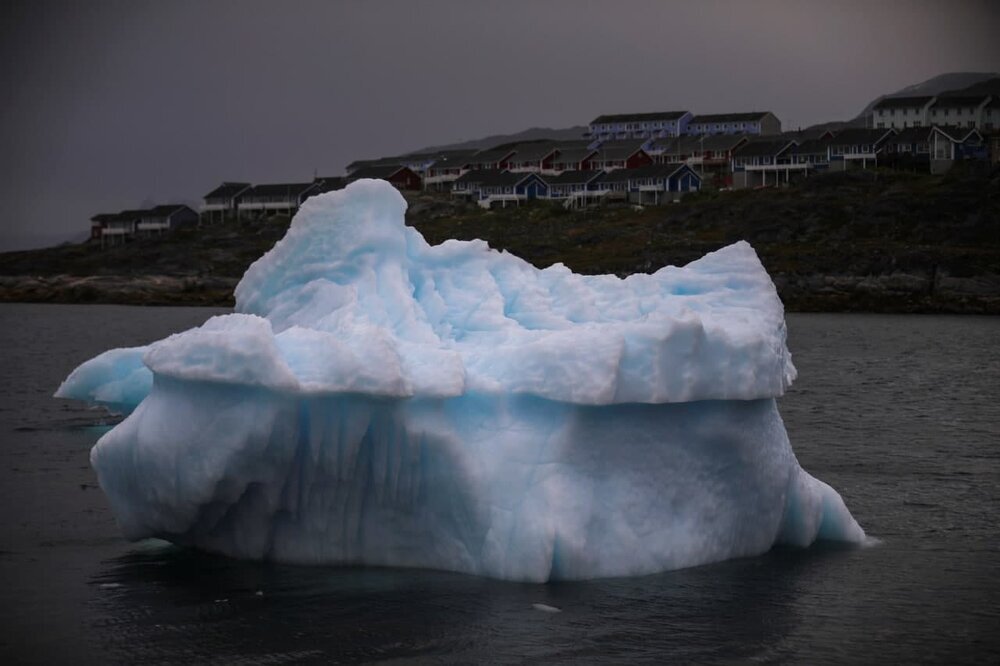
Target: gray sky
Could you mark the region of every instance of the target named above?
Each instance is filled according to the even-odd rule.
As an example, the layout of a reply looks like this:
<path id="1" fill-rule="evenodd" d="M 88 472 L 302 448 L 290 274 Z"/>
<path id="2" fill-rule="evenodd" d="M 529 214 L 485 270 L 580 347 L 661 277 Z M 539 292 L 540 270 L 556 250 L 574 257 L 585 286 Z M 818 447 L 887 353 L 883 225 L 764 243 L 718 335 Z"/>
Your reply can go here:
<path id="1" fill-rule="evenodd" d="M 600 113 L 686 109 L 698 113 L 772 109 L 788 128 L 853 117 L 873 98 L 948 71 L 1000 71 L 1000 2 L 968 1 L 641 1 L 505 0 L 501 2 L 212 1 L 31 2 L 0 8 L 0 79 L 4 92 L 0 113 L 0 189 L 7 204 L 0 250 L 36 246 L 86 235 L 91 215 L 150 203 L 193 202 L 225 179 L 264 182 L 311 180 L 314 172 L 336 175 L 352 160 L 524 129 L 584 124 Z"/>

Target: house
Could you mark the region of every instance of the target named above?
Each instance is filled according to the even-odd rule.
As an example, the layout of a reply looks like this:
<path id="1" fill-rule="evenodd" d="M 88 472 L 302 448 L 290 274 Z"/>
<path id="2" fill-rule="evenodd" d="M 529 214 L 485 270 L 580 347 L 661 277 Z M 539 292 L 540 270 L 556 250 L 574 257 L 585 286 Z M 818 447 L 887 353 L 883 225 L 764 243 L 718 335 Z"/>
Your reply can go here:
<path id="1" fill-rule="evenodd" d="M 135 235 L 145 236 L 158 235 L 181 227 L 198 225 L 199 220 L 199 214 L 185 204 L 167 204 L 140 211 L 138 220 L 135 225 Z"/>
<path id="2" fill-rule="evenodd" d="M 819 172 L 828 171 L 830 164 L 830 146 L 831 136 L 827 135 L 820 138 L 808 139 L 794 145 L 787 154 L 789 162 L 796 165 L 805 165 L 805 176 L 812 172 Z"/>
<path id="3" fill-rule="evenodd" d="M 565 202 L 566 207 L 571 207 L 588 204 L 591 187 L 604 172 L 596 170 L 567 170 L 558 174 L 541 176 L 548 186 L 548 198 L 555 200 L 561 200 Z"/>
<path id="4" fill-rule="evenodd" d="M 932 127 L 913 126 L 900 130 L 884 142 L 880 163 L 888 167 L 898 169 L 925 171 L 929 169 Z"/>
<path id="5" fill-rule="evenodd" d="M 868 129 L 864 128 L 850 128 L 837 133 L 835 137 L 830 140 L 829 149 L 830 171 L 842 171 L 857 167 L 864 169 L 878 166 L 878 155 L 882 150 L 882 144 L 897 132 L 893 129 L 889 128 Z"/>
<path id="6" fill-rule="evenodd" d="M 522 202 L 535 199 L 548 197 L 549 185 L 537 173 L 518 173 L 502 170 L 471 170 L 454 181 L 452 192 L 453 196 L 461 196 L 477 202 L 481 207 L 489 209 L 498 203 L 505 207 L 509 204 L 518 205 Z"/>
<path id="7" fill-rule="evenodd" d="M 514 146 L 514 153 L 510 160 L 509 170 L 516 173 L 536 172 L 534 173 L 549 172 L 553 170 L 554 161 L 559 151 L 555 146 L 548 142 L 534 142 Z"/>
<path id="8" fill-rule="evenodd" d="M 603 142 L 595 149 L 596 153 L 590 163 L 591 168 L 606 171 L 612 171 L 616 169 L 633 169 L 652 164 L 652 157 L 641 147 L 647 142 L 640 140 L 631 140 L 627 141 L 609 141 Z"/>
<path id="9" fill-rule="evenodd" d="M 146 210 L 134 209 L 112 214 L 99 214 L 91 217 L 91 239 L 100 239 L 102 247 L 108 245 L 114 246 L 122 244 L 135 237 L 137 226 Z"/>
<path id="10" fill-rule="evenodd" d="M 228 218 L 235 218 L 237 211 L 237 199 L 251 188 L 250 183 L 234 182 L 225 182 L 204 196 L 204 202 L 199 211 L 203 218 L 207 215 L 209 221 L 221 221 Z"/>
<path id="11" fill-rule="evenodd" d="M 655 164 L 629 171 L 629 201 L 640 205 L 655 205 L 678 200 L 686 193 L 701 189 L 702 178 L 690 165 L 681 163 L 669 163 L 667 164 Z"/>
<path id="12" fill-rule="evenodd" d="M 515 153 L 514 150 L 507 148 L 496 148 L 477 152 L 467 159 L 466 167 L 470 170 L 507 170 Z"/>
<path id="13" fill-rule="evenodd" d="M 915 127 L 928 127 L 930 123 L 929 110 L 935 99 L 935 96 L 905 96 L 903 97 L 886 97 L 877 102 L 873 107 L 867 123 L 869 129 L 885 129 L 889 128 L 900 130 Z"/>
<path id="14" fill-rule="evenodd" d="M 542 173 L 547 173 L 558 174 L 569 171 L 593 171 L 593 162 L 599 151 L 583 146 L 576 147 L 560 148 L 553 160 L 550 170 L 543 169 Z"/>
<path id="15" fill-rule="evenodd" d="M 987 133 L 1000 133 L 1000 95 L 994 95 L 982 110 L 982 122 L 981 129 Z"/>
<path id="16" fill-rule="evenodd" d="M 950 169 L 955 161 L 966 160 L 988 160 L 987 144 L 981 133 L 974 128 L 950 127 L 935 126 L 932 130 L 930 138 L 930 173 L 942 173 Z"/>
<path id="17" fill-rule="evenodd" d="M 421 177 L 408 167 L 397 165 L 387 165 L 385 166 L 373 166 L 357 169 L 347 177 L 347 182 L 352 182 L 361 179 L 379 179 L 387 181 L 399 190 L 421 190 L 423 186 Z"/>
<path id="18" fill-rule="evenodd" d="M 797 163 L 791 159 L 791 150 L 797 145 L 795 141 L 781 138 L 769 139 L 759 138 L 742 145 L 734 151 L 731 165 L 732 177 L 732 187 L 737 188 L 751 188 L 771 186 L 790 183 L 794 174 L 796 178 L 806 175 L 811 167 L 806 163 Z"/>
<path id="19" fill-rule="evenodd" d="M 691 135 L 712 134 L 731 134 L 776 135 L 781 133 L 781 124 L 777 117 L 771 112 L 745 112 L 746 113 L 711 114 L 694 116 L 687 124 L 687 134 Z"/>
<path id="20" fill-rule="evenodd" d="M 450 190 L 452 183 L 464 173 L 469 170 L 467 166 L 469 159 L 478 151 L 472 150 L 456 150 L 454 151 L 443 151 L 437 154 L 433 162 L 424 171 L 423 181 L 426 189 L 443 190 Z"/>
<path id="21" fill-rule="evenodd" d="M 292 215 L 308 197 L 319 193 L 320 189 L 316 182 L 310 183 L 289 183 L 256 185 L 246 191 L 239 196 L 237 202 L 237 218 L 252 217 L 261 217 L 268 214 L 281 214 Z"/>
<path id="22" fill-rule="evenodd" d="M 685 133 L 688 122 L 693 115 L 687 111 L 668 111 L 662 112 L 604 115 L 599 116 L 589 123 L 589 132 L 584 136 L 602 140 L 617 139 L 651 138 L 671 136 L 678 136 Z"/>
<path id="23" fill-rule="evenodd" d="M 991 95 L 942 95 L 935 99 L 929 110 L 929 124 L 934 125 L 967 128 L 981 128 L 984 124 L 985 111 L 991 100 Z"/>

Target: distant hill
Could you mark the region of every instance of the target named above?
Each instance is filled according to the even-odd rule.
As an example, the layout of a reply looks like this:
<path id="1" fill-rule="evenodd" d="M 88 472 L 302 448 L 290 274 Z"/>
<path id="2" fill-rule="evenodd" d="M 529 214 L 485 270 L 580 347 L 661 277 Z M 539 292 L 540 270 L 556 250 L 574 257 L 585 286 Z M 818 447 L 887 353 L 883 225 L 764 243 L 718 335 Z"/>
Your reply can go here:
<path id="1" fill-rule="evenodd" d="M 588 131 L 588 126 L 575 126 L 563 129 L 543 128 L 532 128 L 513 134 L 501 134 L 488 136 L 484 138 L 457 143 L 430 147 L 412 152 L 420 153 L 444 150 L 479 149 L 488 149 L 507 144 L 543 140 L 547 139 L 556 140 L 575 140 L 582 139 L 584 133 Z"/>
<path id="2" fill-rule="evenodd" d="M 895 92 L 880 96 L 872 101 L 854 118 L 846 121 L 832 121 L 811 126 L 809 130 L 822 129 L 838 130 L 850 127 L 864 127 L 868 116 L 875 105 L 883 99 L 896 97 L 927 96 L 945 94 L 1000 94 L 1000 73 L 953 72 L 936 76 L 923 82 L 905 87 Z"/>

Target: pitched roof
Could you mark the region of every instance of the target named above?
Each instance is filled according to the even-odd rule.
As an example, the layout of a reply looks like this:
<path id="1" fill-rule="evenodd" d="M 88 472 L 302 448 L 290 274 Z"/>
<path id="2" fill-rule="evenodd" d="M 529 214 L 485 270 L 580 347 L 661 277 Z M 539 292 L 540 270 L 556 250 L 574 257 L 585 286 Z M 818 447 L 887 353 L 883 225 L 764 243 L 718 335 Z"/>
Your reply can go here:
<path id="1" fill-rule="evenodd" d="M 187 205 L 183 204 L 162 204 L 146 211 L 146 213 L 154 216 L 161 217 L 159 216 L 167 217 L 177 212 L 182 209 L 192 210 Z"/>
<path id="2" fill-rule="evenodd" d="M 774 156 L 779 154 L 790 147 L 795 145 L 794 141 L 787 139 L 779 138 L 777 139 L 771 139 L 750 141 L 736 149 L 734 154 L 739 157 L 754 156 Z"/>
<path id="3" fill-rule="evenodd" d="M 837 133 L 830 141 L 831 146 L 873 145 L 881 143 L 888 136 L 895 133 L 892 129 L 849 128 Z"/>
<path id="4" fill-rule="evenodd" d="M 398 164 L 386 165 L 371 166 L 359 169 L 351 173 L 350 180 L 366 179 L 388 179 L 400 171 L 408 168 Z"/>
<path id="5" fill-rule="evenodd" d="M 322 193 L 341 189 L 346 185 L 347 179 L 343 177 L 316 177 L 313 182 L 317 185 Z"/>
<path id="6" fill-rule="evenodd" d="M 598 182 L 624 182 L 637 179 L 658 178 L 668 178 L 674 175 L 679 170 L 686 169 L 697 175 L 689 166 L 683 163 L 675 163 L 656 164 L 648 165 L 633 169 L 619 169 L 609 172 L 605 172 L 602 176 L 598 178 Z"/>
<path id="7" fill-rule="evenodd" d="M 965 128 L 953 126 L 936 125 L 931 128 L 931 132 L 938 131 L 942 133 L 954 142 L 963 142 L 968 139 L 971 134 L 977 134 L 981 135 L 976 128 Z"/>
<path id="8" fill-rule="evenodd" d="M 602 159 L 624 159 L 632 155 L 641 150 L 645 142 L 642 140 L 626 140 L 622 141 L 607 141 L 600 144 L 594 151 L 598 153 L 598 157 Z"/>
<path id="9" fill-rule="evenodd" d="M 474 164 L 490 163 L 502 161 L 503 159 L 512 155 L 515 151 L 508 149 L 487 149 L 478 152 L 466 159 L 467 163 Z"/>
<path id="10" fill-rule="evenodd" d="M 566 171 L 558 175 L 543 175 L 542 178 L 545 182 L 551 185 L 574 184 L 580 184 L 587 183 L 599 177 L 604 172 L 600 170 L 574 170 L 572 171 Z"/>
<path id="11" fill-rule="evenodd" d="M 665 112 L 638 113 L 626 114 L 619 114 L 601 115 L 591 121 L 590 125 L 599 124 L 633 122 L 644 122 L 662 120 L 676 120 L 684 116 L 689 111 L 669 111 Z"/>
<path id="12" fill-rule="evenodd" d="M 830 139 L 808 139 L 799 144 L 792 147 L 791 151 L 793 154 L 800 155 L 820 154 L 827 155 L 830 143 Z"/>
<path id="13" fill-rule="evenodd" d="M 880 110 L 884 109 L 917 108 L 921 108 L 935 98 L 932 96 L 905 96 L 903 97 L 888 97 L 884 98 L 875 104 L 872 109 Z"/>
<path id="14" fill-rule="evenodd" d="M 589 156 L 599 152 L 596 150 L 583 147 L 578 148 L 570 148 L 560 149 L 559 153 L 555 159 L 556 163 L 561 163 L 572 162 L 576 163 L 581 161 Z"/>
<path id="15" fill-rule="evenodd" d="M 932 132 L 932 127 L 909 127 L 898 131 L 896 134 L 888 138 L 885 142 L 887 144 L 898 145 L 927 142 Z"/>
<path id="16" fill-rule="evenodd" d="M 214 198 L 231 198 L 237 195 L 251 186 L 250 183 L 234 182 L 226 182 L 202 197 L 205 199 Z"/>
<path id="17" fill-rule="evenodd" d="M 401 161 L 399 157 L 383 157 L 383 158 L 360 160 L 354 161 L 347 165 L 346 169 L 351 172 L 366 168 L 377 166 L 402 166 Z"/>
<path id="18" fill-rule="evenodd" d="M 719 114 L 713 114 L 699 115 L 694 117 L 690 120 L 690 124 L 707 123 L 734 122 L 756 121 L 762 119 L 772 112 L 766 111 Z"/>
<path id="19" fill-rule="evenodd" d="M 512 159 L 516 162 L 531 161 L 536 161 L 541 160 L 548 156 L 558 149 L 550 144 L 541 144 L 533 145 L 529 144 L 527 145 L 519 146 L 515 148 L 515 153 Z"/>
<path id="20" fill-rule="evenodd" d="M 310 189 L 316 187 L 316 183 L 281 183 L 277 184 L 268 184 L 256 185 L 242 195 L 244 196 L 284 196 L 300 195 Z"/>
<path id="21" fill-rule="evenodd" d="M 981 104 L 986 101 L 989 95 L 981 94 L 983 95 L 953 95 L 939 96 L 934 102 L 931 107 L 932 109 L 943 108 L 962 108 L 977 107 Z"/>

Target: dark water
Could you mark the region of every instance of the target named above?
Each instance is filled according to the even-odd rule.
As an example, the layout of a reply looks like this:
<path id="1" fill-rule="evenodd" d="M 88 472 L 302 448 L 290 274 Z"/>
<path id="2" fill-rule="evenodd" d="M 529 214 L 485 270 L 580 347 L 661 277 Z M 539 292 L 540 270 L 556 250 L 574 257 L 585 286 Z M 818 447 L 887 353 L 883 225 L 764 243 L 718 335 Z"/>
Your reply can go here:
<path id="1" fill-rule="evenodd" d="M 155 542 L 132 544 L 122 541 L 88 463 L 89 449 L 106 427 L 103 413 L 49 398 L 60 381 L 76 364 L 109 347 L 141 344 L 199 323 L 216 310 L 77 306 L 1 305 L 0 318 L 0 662 L 80 662 L 275 664 L 373 661 L 518 662 L 637 661 L 687 663 L 779 662 L 820 663 L 1000 662 L 1000 319 L 905 316 L 790 315 L 790 342 L 801 377 L 779 406 L 803 467 L 839 490 L 858 520 L 882 544 L 862 549 L 777 550 L 763 556 L 640 578 L 540 585 L 507 583 L 439 572 L 295 567 L 238 562 L 185 551 Z M 535 610 L 533 603 L 558 607 L 559 614 Z"/>

